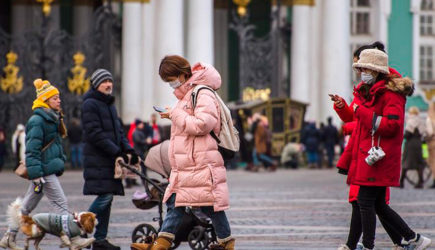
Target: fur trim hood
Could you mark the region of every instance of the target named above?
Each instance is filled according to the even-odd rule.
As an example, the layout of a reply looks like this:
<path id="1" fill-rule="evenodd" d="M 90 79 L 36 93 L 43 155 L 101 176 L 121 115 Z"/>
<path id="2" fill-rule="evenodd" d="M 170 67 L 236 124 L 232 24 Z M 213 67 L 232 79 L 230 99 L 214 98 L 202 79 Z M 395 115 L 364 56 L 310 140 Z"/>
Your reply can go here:
<path id="1" fill-rule="evenodd" d="M 410 96 L 413 94 L 414 90 L 414 84 L 410 78 L 408 77 L 402 77 L 400 78 L 394 78 L 392 79 L 385 85 L 387 89 L 391 90 L 391 91 L 399 93 L 406 96 Z"/>

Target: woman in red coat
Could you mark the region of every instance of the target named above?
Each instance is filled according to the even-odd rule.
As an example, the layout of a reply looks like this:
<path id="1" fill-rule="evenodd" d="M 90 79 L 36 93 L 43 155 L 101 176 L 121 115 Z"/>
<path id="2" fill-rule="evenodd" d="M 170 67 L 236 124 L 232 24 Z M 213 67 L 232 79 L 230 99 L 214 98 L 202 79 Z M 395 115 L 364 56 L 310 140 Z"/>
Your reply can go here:
<path id="1" fill-rule="evenodd" d="M 362 229 L 360 209 L 357 200 L 359 189 L 359 185 L 350 185 L 349 194 L 349 202 L 352 206 L 352 211 L 351 220 L 348 237 L 346 244 L 340 246 L 337 250 L 342 250 L 359 249 L 357 244 L 361 237 L 362 233 Z M 342 127 L 344 135 L 351 135 L 357 123 L 356 119 L 353 115 L 352 108 L 344 109 L 346 103 L 343 98 L 333 94 L 330 99 L 334 102 L 334 108 L 337 113 L 345 124 Z M 382 225 L 395 245 L 394 249 L 403 249 L 402 240 L 402 236 L 392 226 L 387 223 L 380 217 L 379 219 Z M 384 52 L 384 45 L 380 42 L 374 42 L 373 44 L 367 45 L 363 45 L 354 52 L 353 57 L 354 63 L 358 62 L 362 51 L 368 49 L 377 49 Z M 386 204 L 389 204 L 390 195 L 389 188 L 386 188 L 386 195 L 385 200 Z M 401 76 L 397 71 L 392 68 L 389 68 L 390 74 Z M 347 175 L 347 171 L 339 169 L 339 173 Z M 363 83 L 362 81 L 356 88 L 358 89 Z M 357 71 L 357 73 L 360 78 L 361 72 Z M 352 102 L 350 106 L 354 105 Z"/>
<path id="2" fill-rule="evenodd" d="M 348 172 L 347 184 L 360 186 L 358 197 L 358 203 L 361 213 L 363 233 L 363 244 L 366 249 L 374 249 L 374 244 L 376 221 L 376 213 L 397 230 L 409 244 L 418 246 L 418 249 L 425 249 L 429 246 L 431 241 L 427 238 L 413 232 L 397 213 L 392 210 L 385 202 L 386 188 L 399 185 L 401 154 L 401 146 L 403 138 L 404 109 L 406 101 L 406 96 L 412 94 L 413 84 L 409 78 L 402 78 L 398 75 L 390 74 L 388 63 L 388 56 L 382 51 L 375 49 L 367 49 L 361 53 L 359 61 L 353 64 L 354 68 L 361 71 L 361 78 L 363 82 L 354 91 L 354 99 L 350 108 L 346 103 L 339 112 L 341 118 L 356 120 L 356 124 L 349 142 L 337 165 L 341 169 Z M 368 153 L 374 149 L 377 149 L 375 153 Z"/>

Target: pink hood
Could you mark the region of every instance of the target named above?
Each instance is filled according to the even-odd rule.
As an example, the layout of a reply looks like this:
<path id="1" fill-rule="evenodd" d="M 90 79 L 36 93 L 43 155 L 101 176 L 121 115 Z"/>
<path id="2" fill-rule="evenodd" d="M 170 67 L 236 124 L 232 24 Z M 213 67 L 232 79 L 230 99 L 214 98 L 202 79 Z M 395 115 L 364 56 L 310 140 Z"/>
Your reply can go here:
<path id="1" fill-rule="evenodd" d="M 213 66 L 205 63 L 199 63 L 195 64 L 192 68 L 192 76 L 186 83 L 186 84 L 197 85 L 205 85 L 215 90 L 218 90 L 221 86 L 221 76 Z"/>

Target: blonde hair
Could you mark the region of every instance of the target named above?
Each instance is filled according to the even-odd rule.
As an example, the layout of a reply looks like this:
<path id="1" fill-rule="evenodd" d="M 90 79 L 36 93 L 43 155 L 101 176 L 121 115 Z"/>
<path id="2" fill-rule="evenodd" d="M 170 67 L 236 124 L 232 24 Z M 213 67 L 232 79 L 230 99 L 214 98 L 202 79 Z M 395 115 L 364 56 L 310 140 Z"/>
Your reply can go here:
<path id="1" fill-rule="evenodd" d="M 408 112 L 411 114 L 418 115 L 420 113 L 419 109 L 415 106 L 413 106 L 409 108 Z"/>

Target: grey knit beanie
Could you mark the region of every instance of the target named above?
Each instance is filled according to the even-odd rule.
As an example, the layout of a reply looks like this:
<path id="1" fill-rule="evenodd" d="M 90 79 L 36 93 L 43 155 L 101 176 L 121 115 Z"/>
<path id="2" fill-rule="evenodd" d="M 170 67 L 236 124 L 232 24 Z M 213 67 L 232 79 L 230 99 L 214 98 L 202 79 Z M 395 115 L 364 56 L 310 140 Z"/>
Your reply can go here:
<path id="1" fill-rule="evenodd" d="M 92 87 L 95 89 L 97 89 L 100 84 L 106 80 L 111 80 L 113 83 L 113 78 L 111 73 L 105 69 L 97 69 L 92 75 L 90 80 L 91 82 Z"/>

